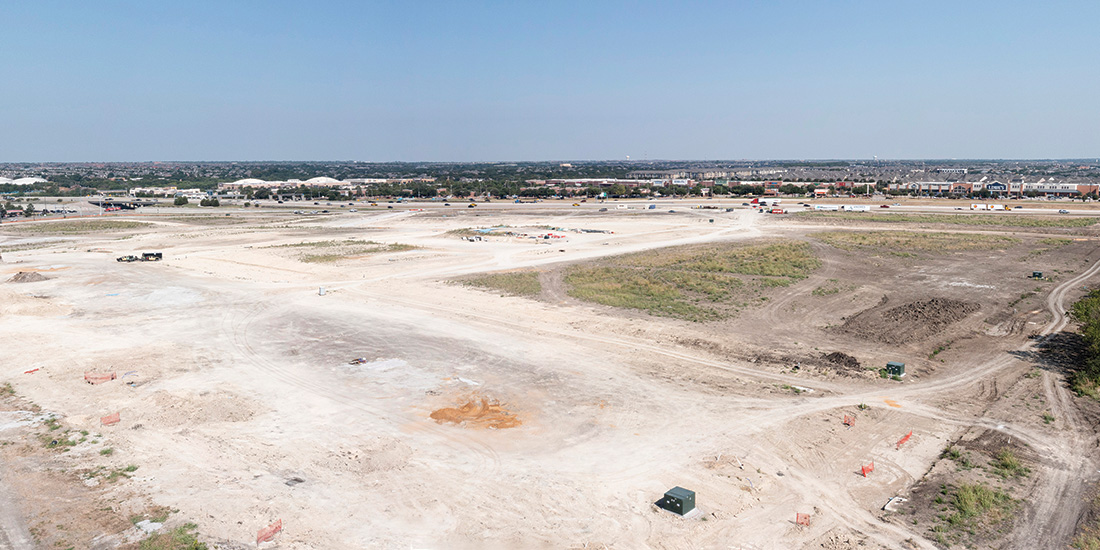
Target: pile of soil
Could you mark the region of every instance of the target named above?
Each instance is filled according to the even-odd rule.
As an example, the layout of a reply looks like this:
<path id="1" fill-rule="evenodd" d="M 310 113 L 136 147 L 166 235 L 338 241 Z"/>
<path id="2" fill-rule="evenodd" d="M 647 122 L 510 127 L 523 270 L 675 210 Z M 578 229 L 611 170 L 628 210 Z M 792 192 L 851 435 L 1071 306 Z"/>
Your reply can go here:
<path id="1" fill-rule="evenodd" d="M 521 420 L 510 412 L 506 410 L 497 402 L 491 402 L 485 398 L 478 399 L 474 398 L 467 401 L 456 408 L 442 408 L 431 412 L 430 417 L 440 423 L 444 422 L 461 425 L 465 427 L 503 429 L 516 427 L 522 424 Z"/>
<path id="2" fill-rule="evenodd" d="M 10 283 L 23 283 L 38 282 L 48 280 L 49 278 L 37 272 L 25 272 L 21 271 L 7 281 Z"/>
<path id="3" fill-rule="evenodd" d="M 823 359 L 842 370 L 861 370 L 861 366 L 859 362 L 856 358 L 841 352 L 834 352 L 823 355 Z"/>
<path id="4" fill-rule="evenodd" d="M 880 303 L 849 318 L 837 330 L 871 341 L 894 345 L 922 341 L 944 331 L 948 327 L 980 309 L 980 303 L 944 298 L 935 298 L 912 302 L 891 308 L 887 307 L 889 300 L 885 295 Z"/>

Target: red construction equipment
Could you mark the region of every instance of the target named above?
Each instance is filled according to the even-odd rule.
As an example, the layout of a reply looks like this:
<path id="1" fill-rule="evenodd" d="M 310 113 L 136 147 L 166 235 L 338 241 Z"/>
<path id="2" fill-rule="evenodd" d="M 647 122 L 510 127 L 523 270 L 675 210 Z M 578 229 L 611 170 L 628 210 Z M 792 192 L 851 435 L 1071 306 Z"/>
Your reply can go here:
<path id="1" fill-rule="evenodd" d="M 810 526 L 810 514 L 796 513 L 796 525 Z"/>
<path id="2" fill-rule="evenodd" d="M 282 530 L 282 522 L 280 518 L 273 523 L 259 531 L 257 535 L 257 544 L 258 544 L 272 540 L 276 534 Z"/>
<path id="3" fill-rule="evenodd" d="M 107 426 L 116 424 L 120 422 L 120 414 L 121 413 L 117 412 L 110 415 L 102 417 L 101 420 L 102 425 Z"/>
<path id="4" fill-rule="evenodd" d="M 900 449 L 900 447 L 910 439 L 913 433 L 911 429 L 905 436 L 898 440 L 896 444 L 896 449 Z"/>
<path id="5" fill-rule="evenodd" d="M 864 477 L 868 477 L 868 474 L 874 471 L 875 467 L 873 460 L 870 464 L 861 467 L 861 472 Z"/>
<path id="6" fill-rule="evenodd" d="M 843 417 L 843 424 L 848 427 L 850 428 L 854 425 L 855 419 L 853 416 L 845 415 Z"/>

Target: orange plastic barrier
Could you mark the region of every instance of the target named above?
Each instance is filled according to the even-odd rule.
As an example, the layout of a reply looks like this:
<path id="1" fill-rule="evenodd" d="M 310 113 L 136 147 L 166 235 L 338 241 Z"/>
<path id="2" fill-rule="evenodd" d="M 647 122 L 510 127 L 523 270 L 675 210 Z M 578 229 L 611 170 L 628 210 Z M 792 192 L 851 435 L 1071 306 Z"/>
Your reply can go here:
<path id="1" fill-rule="evenodd" d="M 100 384 L 111 380 L 115 380 L 117 376 L 115 372 L 105 373 L 94 373 L 84 372 L 84 380 L 90 384 Z"/>
<path id="2" fill-rule="evenodd" d="M 873 460 L 869 465 L 865 465 L 861 467 L 861 472 L 864 477 L 868 477 L 868 474 L 874 471 L 875 466 Z"/>
<path id="3" fill-rule="evenodd" d="M 260 530 L 257 535 L 257 544 L 272 540 L 276 534 L 282 530 L 282 522 L 280 518 L 270 525 Z"/>
<path id="4" fill-rule="evenodd" d="M 898 441 L 896 445 L 896 449 L 900 449 L 900 447 L 910 439 L 913 433 L 911 429 L 907 434 Z"/>
<path id="5" fill-rule="evenodd" d="M 806 526 L 810 525 L 809 519 L 810 521 L 810 514 L 796 513 L 796 524 Z"/>
<path id="6" fill-rule="evenodd" d="M 28 370 L 23 373 L 25 374 L 31 374 L 38 371 L 40 369 L 38 368 L 33 368 L 35 369 Z"/>
<path id="7" fill-rule="evenodd" d="M 850 427 L 854 425 L 855 419 L 854 417 L 846 415 L 844 415 L 843 420 L 843 424 L 848 427 Z"/>
<path id="8" fill-rule="evenodd" d="M 110 415 L 101 418 L 102 425 L 109 426 L 120 422 L 120 414 L 121 413 L 117 412 Z"/>

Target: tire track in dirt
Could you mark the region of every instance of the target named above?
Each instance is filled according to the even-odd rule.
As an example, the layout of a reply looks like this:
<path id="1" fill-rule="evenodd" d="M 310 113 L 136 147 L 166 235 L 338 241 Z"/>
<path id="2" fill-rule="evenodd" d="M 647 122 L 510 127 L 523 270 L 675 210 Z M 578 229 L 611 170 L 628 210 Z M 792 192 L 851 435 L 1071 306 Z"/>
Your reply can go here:
<path id="1" fill-rule="evenodd" d="M 258 321 L 265 318 L 288 315 L 292 308 L 288 306 L 272 307 L 255 304 L 242 318 L 234 318 L 230 312 L 226 321 L 230 325 L 224 332 L 230 335 L 235 350 L 254 365 L 293 387 L 308 391 L 313 394 L 380 418 L 386 418 L 398 425 L 406 424 L 407 418 L 399 413 L 367 404 L 358 393 L 338 384 L 324 384 L 265 358 L 257 352 L 250 338 Z M 500 471 L 500 459 L 496 451 L 488 445 L 457 435 L 450 430 L 429 421 L 416 426 L 442 439 L 456 451 L 456 456 L 461 456 L 463 451 L 474 458 L 474 473 L 478 475 L 492 475 Z"/>
<path id="2" fill-rule="evenodd" d="M 0 471 L 0 550 L 34 550 L 33 541 L 18 512 L 19 508 L 15 504 L 13 498 L 5 492 L 9 486 L 4 480 L 4 475 L 10 475 L 10 472 Z"/>

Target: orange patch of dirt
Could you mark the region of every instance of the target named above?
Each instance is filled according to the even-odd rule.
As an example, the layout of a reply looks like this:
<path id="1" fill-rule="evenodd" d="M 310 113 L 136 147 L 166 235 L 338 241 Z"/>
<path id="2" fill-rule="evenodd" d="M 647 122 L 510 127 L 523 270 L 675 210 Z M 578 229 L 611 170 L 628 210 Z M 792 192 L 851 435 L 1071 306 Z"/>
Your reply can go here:
<path id="1" fill-rule="evenodd" d="M 455 408 L 441 408 L 431 412 L 430 417 L 440 423 L 445 422 L 455 424 L 460 424 L 466 427 L 501 429 L 513 428 L 523 424 L 520 419 L 497 402 L 492 402 L 485 398 L 472 398 Z"/>

